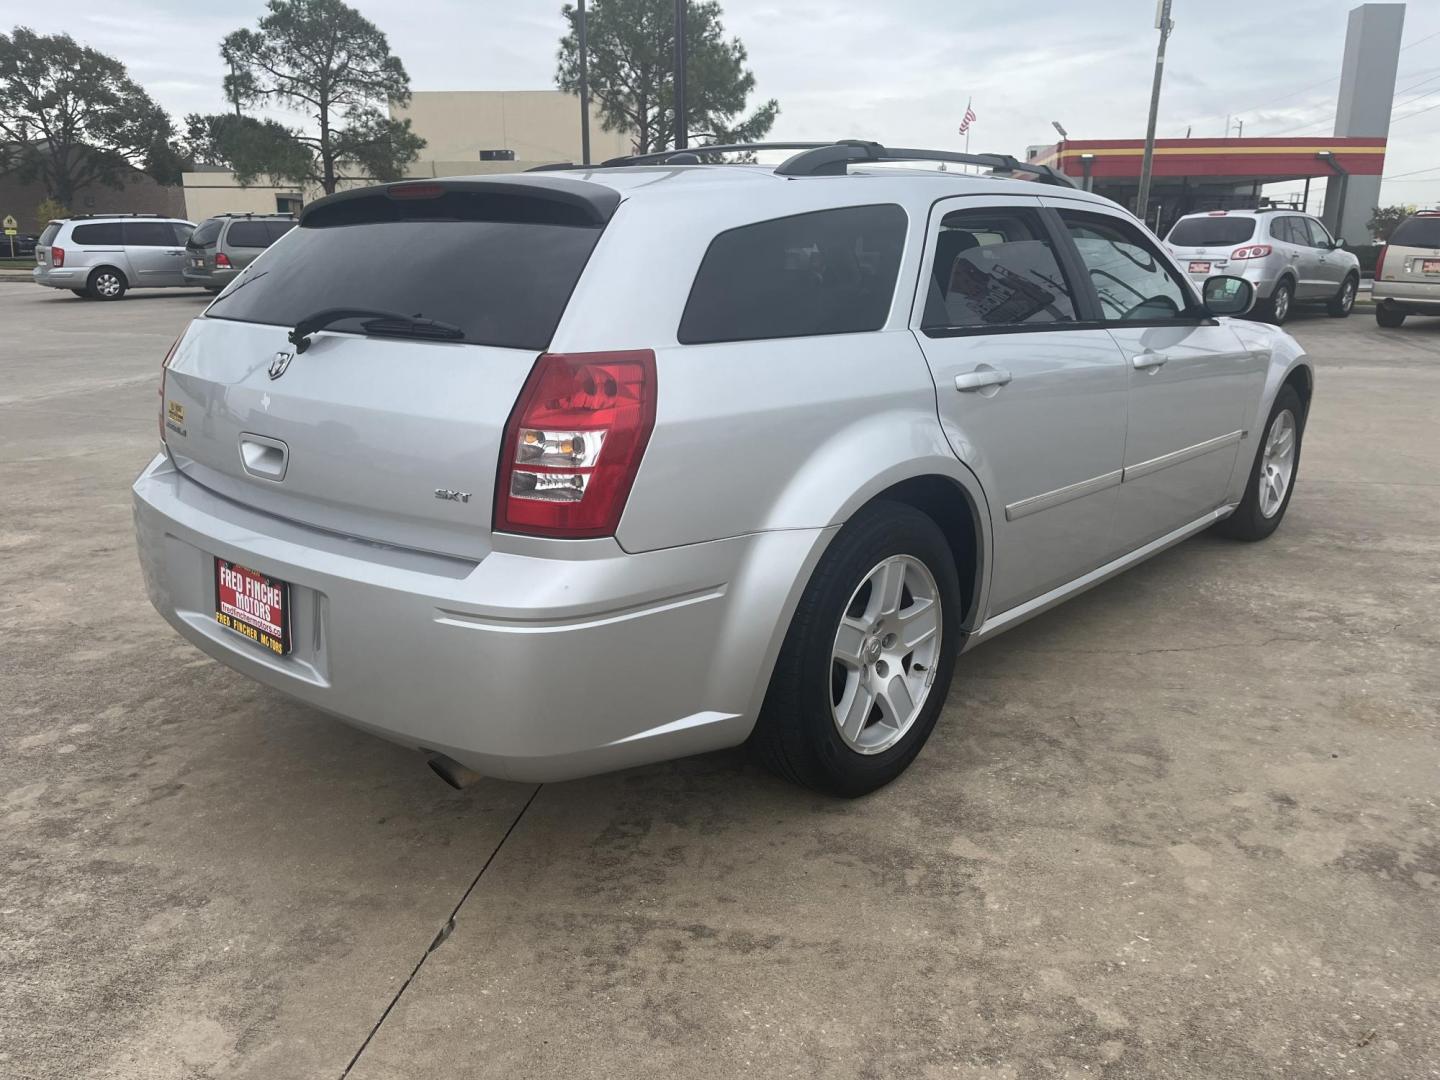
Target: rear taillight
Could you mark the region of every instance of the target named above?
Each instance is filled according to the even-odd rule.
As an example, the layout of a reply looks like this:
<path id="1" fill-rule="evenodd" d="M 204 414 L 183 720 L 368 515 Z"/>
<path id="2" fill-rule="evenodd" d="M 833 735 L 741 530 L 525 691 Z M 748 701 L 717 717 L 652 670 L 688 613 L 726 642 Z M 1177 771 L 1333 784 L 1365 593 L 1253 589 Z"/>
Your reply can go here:
<path id="1" fill-rule="evenodd" d="M 54 267 L 63 267 L 65 260 L 65 252 L 63 248 L 59 247 L 51 247 L 51 262 Z"/>
<path id="2" fill-rule="evenodd" d="M 231 263 L 226 254 L 222 252 L 217 252 L 214 258 L 214 265 L 218 268 L 231 268 Z"/>
<path id="3" fill-rule="evenodd" d="M 600 537 L 614 535 L 654 425 L 656 402 L 655 356 L 651 349 L 621 352 L 541 355 L 532 369 L 506 427 L 495 500 L 494 528 L 498 531 L 567 538 Z"/>
<path id="4" fill-rule="evenodd" d="M 1388 245 L 1382 245 L 1379 250 L 1374 273 L 1375 280 L 1379 280 L 1383 279 L 1383 271 Z"/>
<path id="5" fill-rule="evenodd" d="M 159 414 L 159 431 L 162 444 L 166 441 L 165 436 L 168 405 L 166 399 L 165 374 L 183 336 L 183 334 L 175 340 L 167 351 L 162 362 L 161 379 L 158 391 L 160 401 Z"/>
<path id="6" fill-rule="evenodd" d="M 1240 247 L 1231 252 L 1231 259 L 1242 260 L 1265 257 L 1271 254 L 1272 249 L 1270 245 L 1262 244 L 1254 244 Z"/>

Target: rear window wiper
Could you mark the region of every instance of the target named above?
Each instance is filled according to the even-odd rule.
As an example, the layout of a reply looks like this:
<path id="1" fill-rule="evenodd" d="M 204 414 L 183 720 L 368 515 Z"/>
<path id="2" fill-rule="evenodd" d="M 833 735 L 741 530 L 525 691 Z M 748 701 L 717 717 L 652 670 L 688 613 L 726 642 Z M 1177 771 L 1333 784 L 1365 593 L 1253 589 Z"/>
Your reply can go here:
<path id="1" fill-rule="evenodd" d="M 425 318 L 421 313 L 406 315 L 374 309 L 346 308 L 332 308 L 317 312 L 300 320 L 288 335 L 288 340 L 295 345 L 298 354 L 308 350 L 311 336 L 320 330 L 342 321 L 358 318 L 365 334 L 448 340 L 455 340 L 464 338 L 464 331 L 458 326 L 437 320 Z"/>

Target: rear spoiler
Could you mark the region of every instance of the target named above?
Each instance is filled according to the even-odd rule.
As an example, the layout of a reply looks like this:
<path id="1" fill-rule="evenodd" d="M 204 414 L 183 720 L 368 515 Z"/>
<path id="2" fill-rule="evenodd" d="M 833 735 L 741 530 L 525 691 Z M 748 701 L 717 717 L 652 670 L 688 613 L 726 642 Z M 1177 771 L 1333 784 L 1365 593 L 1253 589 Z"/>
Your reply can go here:
<path id="1" fill-rule="evenodd" d="M 409 180 L 341 191 L 304 206 L 299 215 L 300 226 L 320 227 L 365 221 L 416 219 L 465 219 L 530 221 L 603 227 L 610 219 L 621 200 L 619 192 L 607 186 L 558 175 L 507 174 L 496 178 L 479 177 Z"/>

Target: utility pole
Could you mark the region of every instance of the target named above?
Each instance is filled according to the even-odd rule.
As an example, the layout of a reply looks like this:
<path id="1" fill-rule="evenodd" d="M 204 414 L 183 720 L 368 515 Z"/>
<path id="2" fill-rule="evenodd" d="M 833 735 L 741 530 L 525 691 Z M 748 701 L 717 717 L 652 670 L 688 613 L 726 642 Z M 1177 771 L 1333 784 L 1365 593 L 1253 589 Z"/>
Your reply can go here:
<path id="1" fill-rule="evenodd" d="M 686 0 L 675 0 L 674 29 L 675 42 L 674 51 L 674 87 L 675 129 L 674 133 L 675 149 L 679 150 L 688 148 L 685 96 L 686 74 Z"/>
<path id="2" fill-rule="evenodd" d="M 579 91 L 581 115 L 581 148 L 582 164 L 590 165 L 590 128 L 589 105 L 587 18 L 585 0 L 577 0 L 577 27 L 579 62 Z"/>
<path id="3" fill-rule="evenodd" d="M 1143 221 L 1147 219 L 1152 173 L 1155 136 L 1166 46 L 1173 24 L 1170 18 L 1172 0 L 1158 0 L 1156 25 L 1160 32 L 1156 58 L 1145 144 L 1137 200 L 1136 214 Z"/>

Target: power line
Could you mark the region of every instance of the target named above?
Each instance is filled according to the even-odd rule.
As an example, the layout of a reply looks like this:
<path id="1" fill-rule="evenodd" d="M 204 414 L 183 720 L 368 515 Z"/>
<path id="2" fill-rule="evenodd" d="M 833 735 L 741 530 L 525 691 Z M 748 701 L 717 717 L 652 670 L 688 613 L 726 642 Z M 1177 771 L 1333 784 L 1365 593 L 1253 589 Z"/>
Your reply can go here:
<path id="1" fill-rule="evenodd" d="M 1440 107 L 1440 102 L 1404 115 L 1399 117 L 1392 118 L 1391 125 L 1395 124 L 1433 110 Z"/>
<path id="2" fill-rule="evenodd" d="M 1440 171 L 1440 165 L 1435 166 L 1422 169 L 1413 170 L 1409 172 L 1387 176 L 1383 176 L 1381 180 L 1389 180 L 1412 176 L 1422 173 Z"/>

